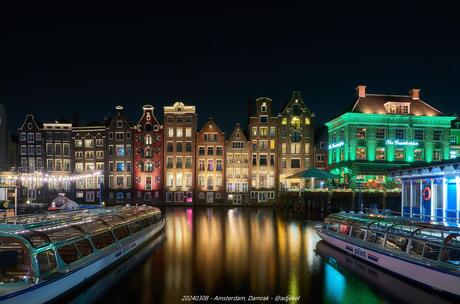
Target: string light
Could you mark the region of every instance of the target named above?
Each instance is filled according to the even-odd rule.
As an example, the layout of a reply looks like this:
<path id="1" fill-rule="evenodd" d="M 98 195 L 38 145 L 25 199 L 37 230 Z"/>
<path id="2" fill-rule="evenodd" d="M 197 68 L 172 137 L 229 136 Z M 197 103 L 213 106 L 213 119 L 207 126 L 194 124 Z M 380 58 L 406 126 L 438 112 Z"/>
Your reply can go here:
<path id="1" fill-rule="evenodd" d="M 47 174 L 47 173 L 43 175 L 43 173 L 39 172 L 34 173 L 34 177 L 29 174 L 25 174 L 14 176 L 7 176 L 6 178 L 9 182 L 13 182 L 19 180 L 22 182 L 28 181 L 31 182 L 39 181 L 40 182 L 65 181 L 76 181 L 92 177 L 101 176 L 103 175 L 101 171 L 94 171 L 93 173 L 87 174 L 64 175 L 51 175 Z"/>

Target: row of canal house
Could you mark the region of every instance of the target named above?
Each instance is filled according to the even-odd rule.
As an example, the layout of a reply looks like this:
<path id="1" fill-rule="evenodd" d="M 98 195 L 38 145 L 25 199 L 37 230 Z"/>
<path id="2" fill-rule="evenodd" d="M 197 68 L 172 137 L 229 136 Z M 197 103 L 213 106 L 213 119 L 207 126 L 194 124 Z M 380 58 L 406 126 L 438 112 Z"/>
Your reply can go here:
<path id="1" fill-rule="evenodd" d="M 163 124 L 156 118 L 153 106 L 146 105 L 139 120 L 133 124 L 126 117 L 122 106 L 117 106 L 115 116 L 102 123 L 93 123 L 83 126 L 64 121 L 41 124 L 30 114 L 18 130 L 18 171 L 25 177 L 20 193 L 23 200 L 48 202 L 58 193 L 66 193 L 78 202 L 95 203 L 101 199 L 109 203 L 154 202 L 181 203 L 205 202 L 210 203 L 228 201 L 239 203 L 249 202 L 272 203 L 279 193 L 301 186 L 301 180 L 291 180 L 286 178 L 313 165 L 313 124 L 314 114 L 306 107 L 298 92 L 294 92 L 279 114 L 274 114 L 271 98 L 257 98 L 255 111 L 250 115 L 248 128 L 246 132 L 238 123 L 228 138 L 211 117 L 201 129 L 197 131 L 197 115 L 195 106 L 177 102 L 164 108 Z M 84 178 L 73 179 L 77 175 Z"/>

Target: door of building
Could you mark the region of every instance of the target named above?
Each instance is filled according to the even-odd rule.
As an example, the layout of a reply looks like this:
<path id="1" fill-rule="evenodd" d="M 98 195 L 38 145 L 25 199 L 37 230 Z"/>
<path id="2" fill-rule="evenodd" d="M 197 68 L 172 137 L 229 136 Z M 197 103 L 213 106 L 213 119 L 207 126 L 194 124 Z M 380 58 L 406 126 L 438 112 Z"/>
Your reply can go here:
<path id="1" fill-rule="evenodd" d="M 261 192 L 258 192 L 258 202 L 266 202 L 267 200 L 267 192 L 263 191 L 259 191 Z"/>
<path id="2" fill-rule="evenodd" d="M 213 203 L 213 197 L 214 199 L 213 192 L 207 192 L 206 201 L 208 203 Z"/>
<path id="3" fill-rule="evenodd" d="M 233 203 L 236 205 L 240 205 L 242 202 L 242 196 L 241 194 L 238 194 L 234 195 Z"/>

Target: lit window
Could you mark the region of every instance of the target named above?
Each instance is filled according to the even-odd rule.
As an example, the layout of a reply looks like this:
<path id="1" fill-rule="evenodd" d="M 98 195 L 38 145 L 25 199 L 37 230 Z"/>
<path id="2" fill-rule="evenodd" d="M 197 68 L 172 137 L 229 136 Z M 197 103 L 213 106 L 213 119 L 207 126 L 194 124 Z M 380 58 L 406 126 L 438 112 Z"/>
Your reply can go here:
<path id="1" fill-rule="evenodd" d="M 423 161 L 423 149 L 414 149 L 414 160 L 419 161 Z"/>
<path id="2" fill-rule="evenodd" d="M 356 148 L 356 155 L 357 159 L 363 160 L 366 159 L 366 149 L 363 147 L 360 147 Z"/>
<path id="3" fill-rule="evenodd" d="M 376 148 L 376 160 L 385 160 L 385 148 Z"/>
<path id="4" fill-rule="evenodd" d="M 398 160 L 404 160 L 405 156 L 405 149 L 403 148 L 396 148 L 395 151 L 395 159 Z"/>
<path id="5" fill-rule="evenodd" d="M 287 123 L 287 118 L 282 118 L 282 125 L 286 125 Z"/>
<path id="6" fill-rule="evenodd" d="M 442 154 L 440 149 L 436 149 L 434 150 L 433 151 L 433 161 L 438 161 L 442 160 Z"/>
<path id="7" fill-rule="evenodd" d="M 305 120 L 305 125 L 310 125 L 310 118 L 306 117 Z"/>
<path id="8" fill-rule="evenodd" d="M 356 133 L 356 138 L 361 139 L 365 139 L 366 137 L 366 129 L 364 128 L 357 128 Z"/>
<path id="9" fill-rule="evenodd" d="M 291 123 L 292 126 L 296 129 L 300 129 L 301 123 L 300 119 L 295 117 L 296 118 L 292 118 Z"/>

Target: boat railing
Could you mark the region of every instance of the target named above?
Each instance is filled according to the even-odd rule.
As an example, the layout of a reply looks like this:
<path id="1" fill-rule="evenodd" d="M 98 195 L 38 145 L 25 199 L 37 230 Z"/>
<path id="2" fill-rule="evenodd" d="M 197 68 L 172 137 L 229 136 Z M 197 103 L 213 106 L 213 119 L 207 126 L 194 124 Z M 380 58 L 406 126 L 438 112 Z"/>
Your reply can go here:
<path id="1" fill-rule="evenodd" d="M 428 222 L 432 221 L 441 222 L 449 222 L 456 223 L 454 222 L 460 223 L 460 218 L 458 217 L 435 216 L 430 215 L 418 214 L 414 215 L 406 212 L 401 212 L 395 211 L 388 209 L 364 208 L 362 209 L 365 214 L 372 214 L 388 216 L 398 216 L 402 219 L 407 219 L 408 221 L 413 220 L 420 220 Z"/>

